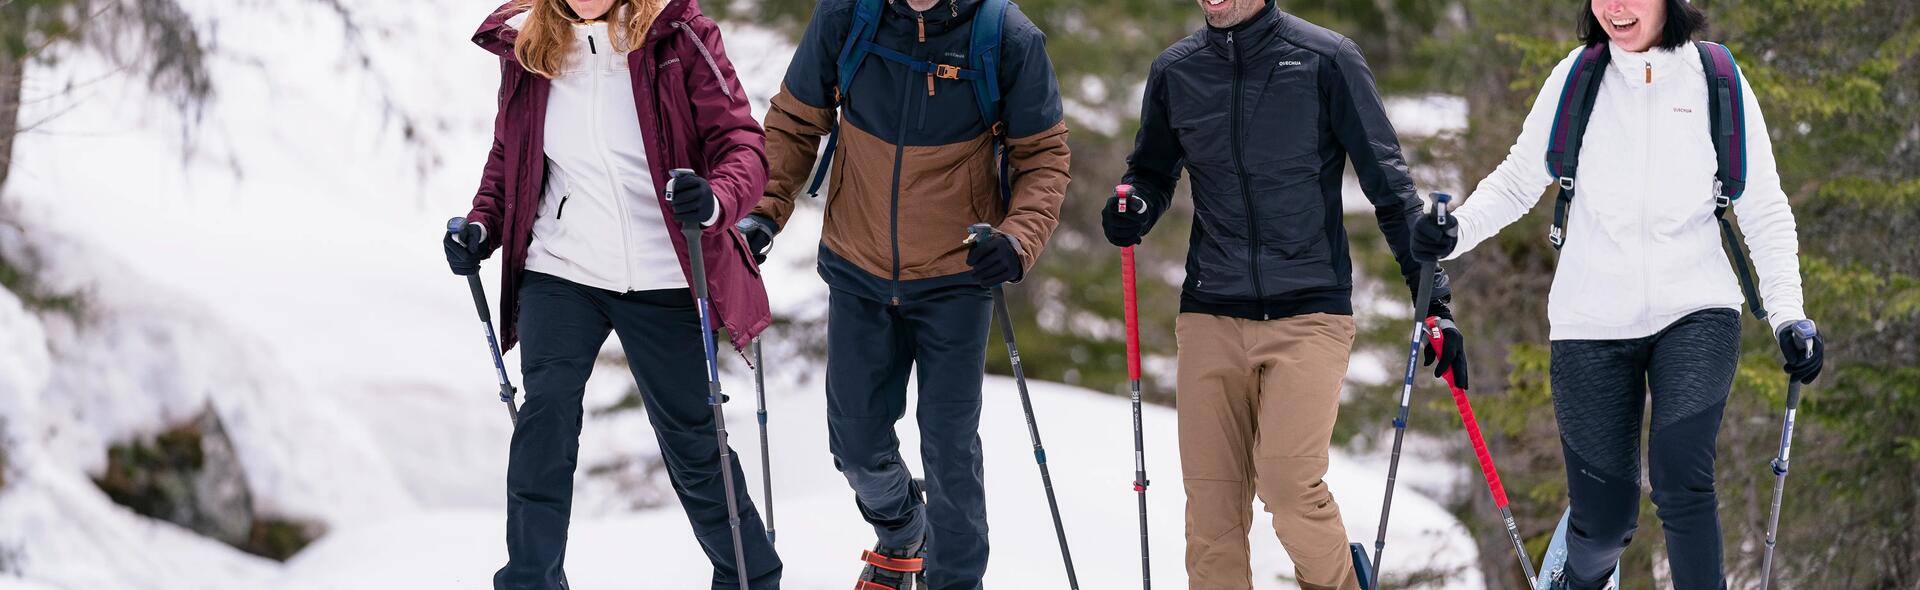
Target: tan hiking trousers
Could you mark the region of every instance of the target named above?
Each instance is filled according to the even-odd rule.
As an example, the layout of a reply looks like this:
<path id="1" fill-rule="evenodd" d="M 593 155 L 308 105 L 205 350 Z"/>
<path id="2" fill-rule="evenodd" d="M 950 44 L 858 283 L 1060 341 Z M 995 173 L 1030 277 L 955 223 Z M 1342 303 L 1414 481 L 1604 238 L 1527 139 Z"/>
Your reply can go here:
<path id="1" fill-rule="evenodd" d="M 1253 496 L 1257 494 L 1272 517 L 1274 530 L 1294 563 L 1300 587 L 1310 590 L 1359 590 L 1339 509 L 1322 478 L 1328 469 L 1328 448 L 1338 409 L 1339 396 L 1356 330 L 1353 317 L 1320 313 L 1264 321 L 1182 312 L 1176 319 L 1179 442 L 1186 495 L 1186 565 L 1191 589 L 1240 590 L 1252 588 L 1248 541 Z"/>

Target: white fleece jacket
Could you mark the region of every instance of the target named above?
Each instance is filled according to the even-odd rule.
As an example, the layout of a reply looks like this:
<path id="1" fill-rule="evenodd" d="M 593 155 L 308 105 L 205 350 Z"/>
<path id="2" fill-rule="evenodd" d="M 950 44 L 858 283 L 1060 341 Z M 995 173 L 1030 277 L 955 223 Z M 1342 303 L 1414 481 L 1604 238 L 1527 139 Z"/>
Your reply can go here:
<path id="1" fill-rule="evenodd" d="M 1549 297 L 1550 339 L 1632 339 L 1652 335 L 1686 314 L 1708 308 L 1742 309 L 1743 297 L 1714 219 L 1716 156 L 1710 137 L 1707 88 L 1697 51 L 1690 43 L 1676 49 L 1632 53 L 1614 47 L 1584 138 L 1565 240 Z M 1765 122 L 1754 94 L 1742 76 L 1748 162 L 1746 191 L 1732 208 L 1756 269 L 1756 280 L 1774 330 L 1804 317 L 1795 225 L 1777 170 Z M 1546 169 L 1545 157 L 1559 93 L 1579 53 L 1577 49 L 1557 65 L 1546 82 L 1506 160 L 1474 190 L 1457 211 L 1459 242 L 1449 259 L 1460 256 L 1528 212 L 1555 180 Z M 1527 228 L 1544 238 L 1547 227 Z"/>
<path id="2" fill-rule="evenodd" d="M 551 81 L 546 113 L 544 143 L 546 179 L 526 263 L 527 269 L 560 277 L 579 284 L 618 292 L 688 288 L 653 182 L 637 112 L 627 52 L 616 50 L 604 20 L 573 25 L 576 36 L 567 69 Z M 522 13 L 507 22 L 517 28 L 527 17 Z M 711 225 L 720 214 L 718 208 L 705 225 Z"/>

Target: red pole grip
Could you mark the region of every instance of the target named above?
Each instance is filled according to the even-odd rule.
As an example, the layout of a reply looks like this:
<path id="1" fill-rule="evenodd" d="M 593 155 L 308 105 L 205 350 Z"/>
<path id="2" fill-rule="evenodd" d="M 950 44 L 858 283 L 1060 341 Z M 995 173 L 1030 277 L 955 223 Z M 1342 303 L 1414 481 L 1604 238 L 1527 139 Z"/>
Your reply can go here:
<path id="1" fill-rule="evenodd" d="M 1455 384 L 1454 376 L 1450 368 L 1442 376 L 1448 385 L 1457 408 L 1476 454 L 1488 487 L 1498 508 L 1507 508 L 1509 501 L 1465 391 Z M 1437 325 L 1437 318 L 1426 318 L 1430 338 L 1436 351 L 1444 350 L 1444 337 Z"/>
<path id="2" fill-rule="evenodd" d="M 1128 246 L 1121 249 L 1125 325 L 1126 329 L 1128 370 L 1130 379 L 1136 381 L 1141 380 L 1141 363 L 1136 283 L 1134 247 Z M 1119 211 L 1125 213 L 1128 202 L 1132 199 L 1132 186 L 1123 184 L 1116 187 Z"/>

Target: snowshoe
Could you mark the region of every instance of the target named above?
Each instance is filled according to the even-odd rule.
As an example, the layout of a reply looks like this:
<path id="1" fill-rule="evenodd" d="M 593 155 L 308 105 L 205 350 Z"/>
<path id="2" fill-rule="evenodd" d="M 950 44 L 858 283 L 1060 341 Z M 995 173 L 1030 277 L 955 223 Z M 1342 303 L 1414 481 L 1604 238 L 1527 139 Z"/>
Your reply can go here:
<path id="1" fill-rule="evenodd" d="M 1362 590 L 1372 590 L 1369 585 L 1372 578 L 1372 564 L 1362 543 L 1350 543 L 1350 552 L 1352 556 L 1354 570 Z"/>
<path id="2" fill-rule="evenodd" d="M 865 564 L 854 590 L 916 590 L 925 588 L 924 569 L 924 543 L 916 542 L 907 548 L 886 548 L 876 546 L 875 550 L 863 551 L 861 558 Z"/>
<path id="3" fill-rule="evenodd" d="M 887 548 L 876 545 L 873 550 L 863 552 L 861 558 L 865 564 L 854 590 L 918 590 L 926 588 L 924 568 L 925 547 L 923 539 L 903 548 Z M 909 492 L 924 506 L 926 502 L 924 480 L 915 477 L 909 484 Z"/>
<path id="4" fill-rule="evenodd" d="M 1569 527 L 1570 507 L 1563 515 L 1556 528 L 1542 561 L 1538 576 L 1533 585 L 1538 590 L 1564 590 L 1570 587 L 1566 579 L 1565 568 L 1568 557 L 1567 538 Z M 1620 586 L 1620 571 L 1617 563 L 1605 590 L 1617 590 Z"/>

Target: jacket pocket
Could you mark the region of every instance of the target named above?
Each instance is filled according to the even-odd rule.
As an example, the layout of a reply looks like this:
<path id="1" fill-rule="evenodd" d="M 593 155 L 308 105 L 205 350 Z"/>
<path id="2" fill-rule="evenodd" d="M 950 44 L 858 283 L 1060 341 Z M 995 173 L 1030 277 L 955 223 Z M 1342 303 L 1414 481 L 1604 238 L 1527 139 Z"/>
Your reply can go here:
<path id="1" fill-rule="evenodd" d="M 1325 206 L 1318 194 L 1308 194 L 1300 190 L 1282 190 L 1280 198 L 1267 200 L 1265 209 L 1258 209 L 1256 228 L 1260 235 L 1263 253 L 1290 260 L 1311 254 L 1315 246 L 1326 241 Z"/>
<path id="2" fill-rule="evenodd" d="M 756 278 L 761 276 L 760 269 L 753 259 L 752 250 L 743 233 L 735 227 L 730 227 L 726 229 L 733 250 L 741 258 L 743 266 L 747 268 L 750 274 Z"/>
<path id="3" fill-rule="evenodd" d="M 1248 256 L 1251 254 L 1248 244 L 1234 240 L 1221 240 L 1216 238 L 1195 242 L 1201 250 L 1189 254 L 1187 289 L 1213 298 L 1248 301 L 1256 299 Z"/>

